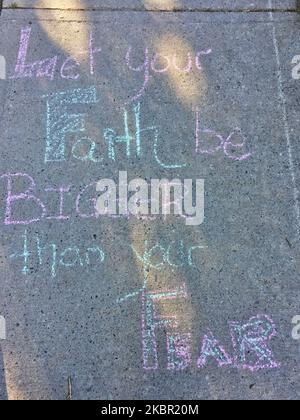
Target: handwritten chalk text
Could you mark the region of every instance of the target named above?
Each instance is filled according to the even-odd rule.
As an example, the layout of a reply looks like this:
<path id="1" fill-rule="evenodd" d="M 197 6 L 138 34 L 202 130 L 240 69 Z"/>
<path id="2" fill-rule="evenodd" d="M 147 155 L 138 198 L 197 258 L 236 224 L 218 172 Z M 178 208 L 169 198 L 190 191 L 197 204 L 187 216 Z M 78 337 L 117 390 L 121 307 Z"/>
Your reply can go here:
<path id="1" fill-rule="evenodd" d="M 104 263 L 105 259 L 105 254 L 101 246 L 97 245 L 91 245 L 86 249 L 82 250 L 76 244 L 63 249 L 55 243 L 43 243 L 39 235 L 35 235 L 34 244 L 29 240 L 29 236 L 26 229 L 22 237 L 22 244 L 21 249 L 10 256 L 12 260 L 19 260 L 23 261 L 22 272 L 23 275 L 33 274 L 35 265 L 45 270 L 50 268 L 50 274 L 52 278 L 56 278 L 58 274 L 58 270 L 64 269 L 66 270 L 74 268 L 76 269 L 80 268 L 87 269 L 94 265 L 100 265 Z"/>
<path id="2" fill-rule="evenodd" d="M 152 156 L 157 165 L 164 169 L 178 169 L 187 167 L 187 162 L 173 161 L 166 162 L 161 156 L 161 150 L 166 141 L 161 137 L 158 125 L 143 126 L 141 104 L 139 103 L 132 108 L 132 116 L 126 108 L 122 115 L 123 125 L 123 134 L 119 134 L 117 129 L 110 127 L 104 128 L 100 137 L 105 141 L 106 151 L 99 152 L 98 139 L 92 139 L 86 131 L 86 120 L 88 112 L 76 113 L 72 112 L 72 105 L 81 105 L 83 109 L 91 110 L 89 106 L 99 104 L 96 86 L 86 88 L 54 93 L 46 96 L 47 106 L 47 130 L 45 156 L 45 163 L 52 162 L 65 162 L 70 154 L 67 150 L 66 138 L 68 134 L 78 134 L 71 148 L 71 155 L 73 159 L 102 165 L 106 162 L 114 163 L 118 160 L 140 158 L 146 157 L 145 152 L 145 145 L 152 148 Z M 224 153 L 225 157 L 234 161 L 243 161 L 250 158 L 251 154 L 247 149 L 247 139 L 240 128 L 235 128 L 227 135 L 223 135 L 212 129 L 205 128 L 199 110 L 195 110 L 195 155 L 215 155 L 219 153 Z M 130 129 L 130 119 L 134 122 L 134 131 Z M 120 150 L 120 146 L 124 146 L 124 153 L 117 155 Z M 153 139 L 150 143 L 148 138 Z M 81 150 L 86 150 L 83 154 Z"/>
<path id="3" fill-rule="evenodd" d="M 151 181 L 150 188 L 146 180 L 138 179 L 128 183 L 127 172 L 120 172 L 118 187 L 113 180 L 106 179 L 88 184 L 74 194 L 74 189 L 72 185 L 62 185 L 56 188 L 52 187 L 43 188 L 41 193 L 37 186 L 36 181 L 29 175 L 24 173 L 6 174 L 0 176 L 5 181 L 6 187 L 5 209 L 3 222 L 5 226 L 20 225 L 31 225 L 44 220 L 50 220 L 58 222 L 66 222 L 76 216 L 82 219 L 99 219 L 105 217 L 119 217 L 155 220 L 161 216 L 165 218 L 169 215 L 179 216 L 190 226 L 200 225 L 204 220 L 204 180 L 197 180 L 195 187 L 195 206 L 194 202 L 194 186 L 193 180 L 186 180 L 184 184 L 179 180 L 170 181 L 167 179 Z M 19 185 L 24 185 L 21 193 Z M 54 207 L 55 197 L 58 204 Z"/>

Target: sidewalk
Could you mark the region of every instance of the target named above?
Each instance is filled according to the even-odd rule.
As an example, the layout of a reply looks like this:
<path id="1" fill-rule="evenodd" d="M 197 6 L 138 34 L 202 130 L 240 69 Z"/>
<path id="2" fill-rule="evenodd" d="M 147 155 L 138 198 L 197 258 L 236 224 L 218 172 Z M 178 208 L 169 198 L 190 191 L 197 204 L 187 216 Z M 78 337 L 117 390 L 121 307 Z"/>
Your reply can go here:
<path id="1" fill-rule="evenodd" d="M 108 1 L 68 0 L 62 1 L 4 0 L 0 21 L 0 96 L 1 100 L 0 171 L 0 312 L 7 322 L 7 339 L 0 342 L 5 377 L 0 363 L 0 385 L 6 381 L 6 390 L 0 389 L 0 398 L 23 399 L 65 399 L 68 391 L 68 378 L 72 378 L 73 399 L 299 399 L 299 343 L 291 338 L 292 318 L 299 313 L 300 155 L 299 135 L 300 41 L 300 15 L 296 12 L 297 2 L 289 0 L 186 0 L 114 0 Z M 118 180 L 120 171 L 127 171 L 129 179 L 205 179 L 205 220 L 200 226 L 187 226 L 184 218 L 98 217 L 92 204 L 97 200 L 96 182 L 103 178 Z"/>

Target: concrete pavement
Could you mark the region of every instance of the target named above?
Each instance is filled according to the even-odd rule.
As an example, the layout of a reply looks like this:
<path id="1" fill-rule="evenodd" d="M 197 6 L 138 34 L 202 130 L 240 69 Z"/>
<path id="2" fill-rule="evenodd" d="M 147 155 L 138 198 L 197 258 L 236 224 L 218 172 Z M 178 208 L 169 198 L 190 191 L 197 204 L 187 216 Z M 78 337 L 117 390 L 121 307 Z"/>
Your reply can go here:
<path id="1" fill-rule="evenodd" d="M 299 244 L 300 222 L 299 199 L 299 158 L 300 20 L 295 1 L 121 1 L 67 1 L 63 2 L 19 0 L 15 9 L 10 1 L 4 1 L 0 22 L 0 54 L 3 58 L 0 85 L 1 108 L 0 161 L 0 314 L 6 318 L 7 338 L 0 342 L 0 355 L 3 359 L 3 374 L 0 366 L 0 397 L 15 399 L 66 399 L 69 378 L 73 378 L 73 399 L 299 399 L 299 342 L 292 338 L 292 318 L 299 313 Z M 205 220 L 200 226 L 188 227 L 182 217 L 143 219 L 132 217 L 96 217 L 93 205 L 96 181 L 103 178 L 118 179 L 119 171 L 127 171 L 129 179 L 205 179 Z"/>

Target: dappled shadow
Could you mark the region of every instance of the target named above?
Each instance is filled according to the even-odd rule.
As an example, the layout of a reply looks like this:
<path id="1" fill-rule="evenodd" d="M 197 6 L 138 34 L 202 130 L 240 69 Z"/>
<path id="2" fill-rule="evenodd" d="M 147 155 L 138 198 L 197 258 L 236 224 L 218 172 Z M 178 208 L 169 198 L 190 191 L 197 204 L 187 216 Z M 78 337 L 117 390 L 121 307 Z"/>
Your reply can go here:
<path id="1" fill-rule="evenodd" d="M 36 116 L 41 131 L 27 132 L 27 138 L 38 139 L 27 146 L 32 154 L 19 151 L 19 140 L 25 133 L 18 128 L 23 114 L 16 112 L 10 124 L 16 127 L 17 143 L 11 142 L 6 151 L 15 160 L 5 162 L 3 171 L 27 170 L 30 159 L 40 190 L 52 183 L 57 187 L 62 182 L 80 188 L 105 176 L 115 178 L 118 170 L 128 170 L 130 176 L 146 178 L 179 177 L 214 178 L 209 189 L 207 206 L 212 215 L 207 227 L 186 228 L 183 220 L 172 218 L 158 221 L 117 219 L 83 220 L 76 216 L 69 222 L 59 224 L 56 230 L 52 221 L 28 228 L 30 252 L 34 253 L 36 234 L 47 244 L 56 243 L 64 249 L 70 244 L 80 246 L 103 242 L 107 257 L 105 268 L 96 266 L 85 272 L 79 265 L 72 270 L 60 271 L 56 278 L 51 278 L 49 253 L 43 265 L 33 261 L 29 275 L 21 276 L 16 267 L 22 267 L 22 260 L 10 261 L 11 274 L 5 288 L 5 294 L 14 296 L 10 306 L 15 309 L 14 319 L 24 319 L 13 345 L 8 343 L 5 367 L 7 371 L 9 398 L 39 397 L 41 391 L 50 398 L 65 398 L 67 391 L 67 378 L 74 378 L 74 398 L 140 398 L 143 393 L 161 398 L 174 396 L 175 384 L 181 397 L 184 381 L 193 373 L 199 391 L 207 385 L 210 396 L 221 396 L 224 383 L 219 385 L 197 373 L 195 362 L 177 378 L 166 369 L 166 335 L 170 329 L 163 327 L 156 338 L 160 353 L 159 370 L 146 376 L 141 373 L 143 360 L 141 323 L 143 297 L 155 294 L 164 298 L 156 301 L 157 316 L 166 319 L 178 318 L 179 327 L 174 328 L 177 333 L 191 334 L 193 355 L 199 355 L 200 337 L 214 316 L 226 323 L 232 314 L 232 301 L 242 279 L 250 278 L 248 288 L 249 303 L 257 299 L 256 273 L 264 270 L 265 261 L 252 261 L 251 268 L 248 259 L 263 229 L 257 221 L 257 232 L 249 237 L 247 213 L 255 213 L 256 207 L 247 198 L 244 205 L 233 205 L 237 188 L 249 197 L 249 190 L 241 175 L 251 172 L 246 161 L 243 171 L 237 162 L 228 161 L 214 151 L 220 151 L 220 138 L 212 128 L 222 131 L 227 139 L 232 128 L 241 124 L 241 113 L 248 111 L 243 99 L 240 103 L 235 100 L 236 91 L 244 88 L 244 79 L 252 62 L 243 58 L 244 44 L 237 53 L 232 46 L 222 49 L 222 38 L 203 40 L 190 23 L 183 25 L 177 14 L 170 15 L 170 29 L 161 14 L 146 12 L 140 15 L 141 24 L 136 22 L 137 16 L 129 13 L 120 25 L 117 15 L 100 14 L 94 17 L 82 11 L 85 1 L 78 1 L 79 14 L 66 11 L 36 12 L 39 21 L 31 24 L 34 47 L 30 52 L 30 57 L 59 54 L 60 64 L 67 55 L 73 55 L 85 71 L 80 81 L 61 79 L 59 68 L 53 81 L 43 78 L 29 81 L 29 88 L 23 88 L 22 81 L 15 81 L 14 89 L 22 94 L 23 105 L 27 106 L 29 96 L 41 114 Z M 86 116 L 86 130 L 95 142 L 99 160 L 87 161 L 84 146 L 78 150 L 77 160 L 71 152 L 76 139 L 76 133 L 68 134 L 66 158 L 63 162 L 44 163 L 46 101 L 42 95 L 84 87 L 96 87 L 98 103 L 85 106 L 75 103 L 73 112 L 84 112 Z M 139 101 L 142 109 L 142 128 L 148 128 L 148 132 L 143 133 L 141 157 L 132 152 L 128 157 L 120 145 L 115 161 L 107 159 L 107 139 L 102 135 L 104 131 L 122 136 L 124 131 L 124 108 L 128 111 L 130 134 L 135 132 L 134 112 Z M 204 114 L 199 123 L 213 137 L 219 141 L 212 152 L 195 155 L 195 108 Z M 150 128 L 156 125 L 160 131 L 160 152 L 166 162 L 185 162 L 185 169 L 166 169 L 154 159 Z M 170 265 L 161 252 L 154 256 L 145 277 L 145 267 L 138 256 L 144 255 L 146 247 L 153 249 L 156 245 L 159 251 L 171 249 Z M 146 9 L 155 10 L 163 2 L 164 8 L 174 9 L 181 3 L 177 0 L 144 0 Z M 216 201 L 225 211 L 221 216 L 215 213 L 213 194 L 225 180 L 229 186 Z M 19 237 L 25 229 L 17 227 L 11 236 L 14 251 L 21 253 L 23 244 Z M 96 54 L 92 73 L 88 48 L 95 29 L 93 48 L 102 49 L 101 54 Z M 209 87 L 209 79 L 217 80 L 226 71 L 228 75 L 226 88 L 217 83 L 214 91 Z M 225 62 L 216 61 L 216 69 L 211 63 L 211 43 Z M 210 247 L 195 254 L 192 263 L 189 259 L 189 249 L 198 246 Z M 168 299 L 168 292 L 178 291 L 179 300 Z M 245 259 L 236 261 L 236 251 L 244 250 Z M 217 316 L 212 308 L 214 300 L 220 301 Z M 239 85 L 234 85 L 233 70 L 239 75 Z M 167 390 L 161 377 L 167 377 L 171 388 Z M 222 97 L 226 98 L 219 107 L 215 102 Z M 239 235 L 243 239 L 236 245 L 235 238 Z M 221 324 L 218 332 L 225 339 Z M 230 281 L 223 288 L 224 277 Z M 240 374 L 235 375 L 236 380 L 241 381 Z M 52 22 L 59 19 L 58 27 Z M 244 394 L 252 396 L 248 389 Z"/>

